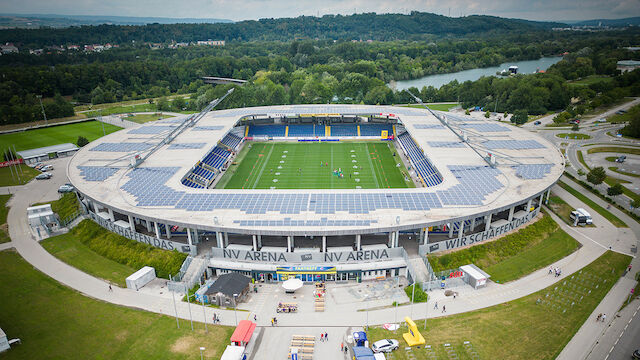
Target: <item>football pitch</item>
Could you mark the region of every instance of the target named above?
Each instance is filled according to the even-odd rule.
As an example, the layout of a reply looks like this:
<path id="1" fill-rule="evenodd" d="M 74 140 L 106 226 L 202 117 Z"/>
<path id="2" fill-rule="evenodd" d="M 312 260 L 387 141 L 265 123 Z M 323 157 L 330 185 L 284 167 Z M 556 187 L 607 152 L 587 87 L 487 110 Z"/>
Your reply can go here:
<path id="1" fill-rule="evenodd" d="M 405 179 L 406 169 L 399 156 L 394 156 L 396 151 L 392 143 L 379 141 L 374 142 L 333 142 L 287 143 L 258 142 L 246 144 L 237 158 L 238 164 L 233 164 L 219 182 L 216 188 L 241 189 L 350 189 L 400 188 L 416 187 L 410 178 Z"/>

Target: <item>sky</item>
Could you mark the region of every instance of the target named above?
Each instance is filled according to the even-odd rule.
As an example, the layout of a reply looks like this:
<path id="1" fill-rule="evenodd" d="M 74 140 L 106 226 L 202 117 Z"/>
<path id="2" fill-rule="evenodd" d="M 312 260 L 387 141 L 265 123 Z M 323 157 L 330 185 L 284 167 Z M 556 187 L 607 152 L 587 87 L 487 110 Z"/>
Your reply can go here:
<path id="1" fill-rule="evenodd" d="M 265 0 L 98 0 L 1 0 L 0 5 L 0 13 L 37 14 L 94 15 L 107 15 L 153 17 L 192 18 L 219 18 L 237 21 L 264 18 L 296 17 L 302 15 L 322 16 L 328 14 L 340 14 L 347 15 L 366 12 L 387 13 L 408 13 L 413 10 L 428 12 L 455 17 L 475 14 L 546 21 L 581 20 L 600 18 L 619 18 L 640 16 L 640 0 L 447 0 Z"/>

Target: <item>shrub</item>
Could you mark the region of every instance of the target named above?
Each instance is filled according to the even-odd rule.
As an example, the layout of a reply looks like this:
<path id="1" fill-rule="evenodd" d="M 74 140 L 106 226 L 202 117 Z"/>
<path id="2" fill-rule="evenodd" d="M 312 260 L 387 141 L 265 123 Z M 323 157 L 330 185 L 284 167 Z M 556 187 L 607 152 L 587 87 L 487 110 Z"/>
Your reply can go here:
<path id="1" fill-rule="evenodd" d="M 603 167 L 597 167 L 593 169 L 587 174 L 587 181 L 588 181 L 593 184 L 597 185 L 602 183 L 606 178 L 606 173 Z"/>
<path id="2" fill-rule="evenodd" d="M 84 220 L 71 230 L 71 234 L 77 238 L 95 252 L 107 258 L 119 263 L 124 264 L 136 269 L 146 266 L 154 267 L 158 277 L 164 278 L 168 278 L 170 274 L 174 274 L 178 272 L 187 255 L 179 252 L 177 250 L 171 251 L 163 250 L 150 245 L 133 241 L 105 229 L 91 220 Z"/>
<path id="3" fill-rule="evenodd" d="M 611 196 L 615 196 L 619 195 L 623 193 L 623 188 L 621 184 L 619 183 L 615 183 L 615 184 L 607 189 L 607 195 Z"/>
<path id="4" fill-rule="evenodd" d="M 418 303 L 427 302 L 428 298 L 428 295 L 422 290 L 421 286 L 414 284 L 406 287 L 404 289 L 409 299 L 409 301 L 411 301 L 413 290 L 414 285 L 415 287 L 414 300 L 414 303 Z"/>
<path id="5" fill-rule="evenodd" d="M 516 124 L 518 125 L 525 124 L 528 120 L 528 114 L 526 110 L 517 110 L 511 118 L 511 122 Z"/>
<path id="6" fill-rule="evenodd" d="M 78 136 L 77 142 L 76 142 L 79 147 L 83 147 L 89 143 L 88 139 L 86 137 L 82 136 Z"/>

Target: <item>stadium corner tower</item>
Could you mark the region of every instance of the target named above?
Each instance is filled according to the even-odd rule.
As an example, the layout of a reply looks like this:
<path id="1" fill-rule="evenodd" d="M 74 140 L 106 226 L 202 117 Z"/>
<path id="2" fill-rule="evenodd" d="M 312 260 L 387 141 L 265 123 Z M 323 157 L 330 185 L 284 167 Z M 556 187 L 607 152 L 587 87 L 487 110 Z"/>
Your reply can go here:
<path id="1" fill-rule="evenodd" d="M 215 273 L 240 272 L 257 280 L 280 281 L 293 275 L 305 281 L 362 280 L 400 275 L 412 277 L 410 260 L 427 254 L 481 243 L 534 220 L 565 167 L 563 156 L 550 142 L 515 126 L 478 117 L 404 107 L 353 105 L 294 105 L 230 109 L 172 118 L 125 128 L 96 140 L 78 151 L 66 169 L 87 213 L 98 224 L 125 237 L 166 249 L 196 254 L 207 254 L 208 268 Z M 393 176 L 401 180 L 384 182 Z"/>

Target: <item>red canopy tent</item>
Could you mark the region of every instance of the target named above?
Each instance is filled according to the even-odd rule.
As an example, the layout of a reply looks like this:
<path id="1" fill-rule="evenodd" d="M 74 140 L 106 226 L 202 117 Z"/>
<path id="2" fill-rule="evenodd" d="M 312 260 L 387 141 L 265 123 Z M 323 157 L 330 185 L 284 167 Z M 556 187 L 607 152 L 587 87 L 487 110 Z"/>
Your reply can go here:
<path id="1" fill-rule="evenodd" d="M 248 320 L 241 320 L 235 330 L 231 337 L 231 341 L 234 345 L 239 346 L 246 346 L 251 338 L 256 327 L 256 323 L 254 323 Z"/>

